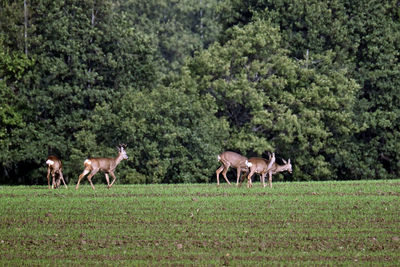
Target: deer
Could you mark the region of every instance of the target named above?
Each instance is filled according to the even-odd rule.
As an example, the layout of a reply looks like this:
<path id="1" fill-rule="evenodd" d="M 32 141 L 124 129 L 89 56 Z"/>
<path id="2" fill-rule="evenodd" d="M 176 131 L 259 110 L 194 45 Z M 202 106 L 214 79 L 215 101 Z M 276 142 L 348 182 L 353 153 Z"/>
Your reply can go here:
<path id="1" fill-rule="evenodd" d="M 268 172 L 269 178 L 269 185 L 271 189 L 272 187 L 272 175 L 280 172 L 287 171 L 292 174 L 292 166 L 289 158 L 287 162 L 283 159 L 284 165 L 278 165 L 275 161 L 275 153 L 272 153 L 272 155 L 269 160 L 268 160 L 261 158 L 250 158 L 249 161 L 252 165 L 250 168 L 250 172 L 247 177 L 248 178 L 248 182 L 247 186 L 252 188 L 252 181 L 251 179 L 254 174 L 255 173 L 260 174 L 260 182 L 262 183 L 262 187 L 266 187 L 265 182 L 265 177 Z M 241 182 L 242 182 L 244 178 L 242 178 Z"/>
<path id="2" fill-rule="evenodd" d="M 226 174 L 230 167 L 233 167 L 237 169 L 237 185 L 239 184 L 239 180 L 241 172 L 244 171 L 246 172 L 251 165 L 247 158 L 237 153 L 230 151 L 226 151 L 218 155 L 218 161 L 222 163 L 222 164 L 216 171 L 217 183 L 218 187 L 220 183 L 219 180 L 219 176 L 221 172 L 224 178 L 229 185 L 231 185 L 231 184 L 227 178 Z"/>
<path id="3" fill-rule="evenodd" d="M 84 170 L 79 177 L 76 185 L 76 191 L 79 187 L 80 182 L 84 176 L 90 173 L 87 177 L 93 190 L 95 190 L 94 186 L 91 179 L 99 170 L 103 171 L 105 174 L 108 189 L 112 187 L 116 179 L 114 172 L 116 168 L 123 159 L 128 159 L 125 149 L 127 145 L 120 144 L 118 148 L 118 153 L 117 157 L 113 158 L 89 158 L 84 161 Z M 109 173 L 113 179 L 110 185 L 109 181 Z"/>
<path id="4" fill-rule="evenodd" d="M 60 180 L 61 180 L 66 188 L 68 188 L 63 177 L 62 170 L 62 163 L 60 159 L 58 157 L 54 156 L 48 156 L 46 161 L 47 169 L 47 173 L 48 189 L 52 188 L 52 189 L 56 188 L 60 186 Z M 50 188 L 50 173 L 52 176 L 52 185 Z M 55 177 L 57 173 L 58 175 L 58 176 L 57 183 Z"/>

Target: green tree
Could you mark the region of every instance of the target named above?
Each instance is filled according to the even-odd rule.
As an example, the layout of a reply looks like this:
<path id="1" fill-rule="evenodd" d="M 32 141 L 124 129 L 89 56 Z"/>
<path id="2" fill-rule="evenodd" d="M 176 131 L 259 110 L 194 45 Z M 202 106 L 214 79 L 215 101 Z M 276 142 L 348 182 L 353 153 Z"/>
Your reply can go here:
<path id="1" fill-rule="evenodd" d="M 218 116 L 227 120 L 230 126 L 230 139 L 226 147 L 240 151 L 261 155 L 267 151 L 275 151 L 285 158 L 293 156 L 294 170 L 293 179 L 337 179 L 337 165 L 335 158 L 349 139 L 354 128 L 352 112 L 355 96 L 359 88 L 353 80 L 346 78 L 346 70 L 337 70 L 333 60 L 333 53 L 306 60 L 297 61 L 288 57 L 278 28 L 272 26 L 270 21 L 256 19 L 243 27 L 236 26 L 229 30 L 229 38 L 224 45 L 215 44 L 206 51 L 197 54 L 189 64 L 191 75 L 199 86 L 201 94 L 214 96 L 218 107 Z M 308 65 L 308 60 L 319 62 L 313 66 Z"/>
<path id="2" fill-rule="evenodd" d="M 356 112 L 360 129 L 355 138 L 352 148 L 356 160 L 346 167 L 353 177 L 362 178 L 398 178 L 400 174 L 400 102 L 399 98 L 400 90 L 400 53 L 400 16 L 398 3 L 394 1 L 362 1 L 358 4 L 349 1 L 349 6 L 354 13 L 351 20 L 356 26 L 354 30 L 358 46 L 356 53 L 356 67 L 353 76 L 363 85 L 360 93 Z"/>
<path id="3" fill-rule="evenodd" d="M 398 177 L 400 170 L 398 150 L 399 125 L 398 120 L 400 115 L 399 108 L 398 93 L 400 81 L 398 66 L 399 62 L 400 30 L 400 24 L 397 2 L 387 1 L 382 2 L 367 0 L 359 1 L 297 2 L 284 1 L 267 5 L 268 10 L 265 14 L 279 24 L 289 48 L 293 57 L 300 57 L 307 49 L 317 54 L 329 50 L 334 52 L 334 63 L 339 67 L 344 67 L 348 70 L 347 75 L 353 78 L 362 86 L 354 108 L 356 128 L 352 140 L 343 152 L 344 157 L 338 157 L 336 161 L 341 162 L 341 177 L 351 179 L 378 178 L 393 178 Z"/>
<path id="4" fill-rule="evenodd" d="M 158 87 L 151 91 L 133 91 L 127 94 L 112 105 L 104 105 L 98 106 L 93 114 L 85 123 L 86 127 L 82 132 L 77 133 L 77 139 L 81 139 L 84 144 L 75 154 L 82 154 L 92 147 L 96 152 L 102 144 L 115 142 L 113 137 L 128 144 L 127 152 L 129 157 L 128 163 L 121 167 L 121 177 L 119 182 L 126 183 L 166 183 L 189 182 L 208 182 L 215 172 L 217 164 L 216 157 L 223 147 L 223 140 L 227 138 L 227 124 L 222 120 L 215 117 L 216 108 L 214 99 L 209 96 L 199 96 L 196 83 L 188 76 L 188 71 L 184 69 L 181 74 L 170 78 L 169 87 Z M 86 133 L 95 133 L 90 136 Z"/>
<path id="5" fill-rule="evenodd" d="M 18 167 L 13 175 L 24 182 L 42 182 L 44 177 L 44 161 L 47 154 L 55 154 L 61 157 L 65 166 L 65 175 L 71 178 L 75 169 L 69 157 L 76 141 L 73 135 L 83 127 L 82 123 L 91 113 L 98 103 L 111 103 L 122 96 L 128 85 L 140 90 L 152 86 L 156 81 L 155 63 L 152 57 L 154 50 L 146 36 L 137 32 L 134 28 L 126 24 L 124 17 L 114 13 L 112 1 L 87 1 L 29 1 L 30 12 L 29 21 L 29 57 L 36 59 L 35 64 L 28 69 L 18 83 L 18 97 L 28 111 L 23 114 L 26 127 L 16 129 L 12 132 L 15 145 L 12 150 L 13 155 L 19 155 L 13 159 Z"/>
<path id="6" fill-rule="evenodd" d="M 22 51 L 14 51 L 8 47 L 5 35 L 0 35 L 0 149 L 2 152 L 0 156 L 0 166 L 1 170 L 0 179 L 1 182 L 9 182 L 10 177 L 9 172 L 15 168 L 15 158 L 16 156 L 13 149 L 17 144 L 15 141 L 13 133 L 15 130 L 22 129 L 26 125 L 22 115 L 26 114 L 26 110 L 23 104 L 18 97 L 18 82 L 21 81 L 26 69 L 32 66 L 34 61 L 26 57 Z"/>
<path id="7" fill-rule="evenodd" d="M 222 3 L 221 20 L 225 28 L 235 25 L 243 25 L 249 23 L 253 17 L 261 14 L 264 18 L 269 19 L 280 28 L 285 47 L 289 50 L 289 55 L 293 58 L 301 59 L 307 54 L 315 56 L 330 53 L 334 64 L 340 69 L 347 69 L 346 76 L 355 79 L 361 86 L 354 108 L 355 118 L 354 122 L 356 126 L 351 140 L 342 152 L 342 156 L 335 158 L 340 166 L 339 170 L 341 179 L 390 178 L 398 177 L 400 169 L 398 152 L 399 122 L 398 98 L 399 78 L 398 72 L 399 58 L 398 54 L 399 46 L 400 21 L 397 2 L 368 0 L 358 1 L 339 0 L 321 1 L 289 1 L 285 0 L 271 1 L 244 1 L 228 0 Z"/>
<path id="8" fill-rule="evenodd" d="M 138 30 L 145 33 L 150 36 L 153 43 L 157 48 L 158 62 L 164 66 L 163 72 L 167 73 L 172 70 L 177 72 L 183 64 L 186 57 L 193 55 L 194 51 L 200 50 L 206 47 L 218 39 L 221 29 L 216 12 L 220 0 L 204 0 L 200 1 L 190 0 L 179 1 L 157 0 L 145 1 L 129 0 L 125 1 L 119 1 L 116 7 L 118 13 L 122 13 L 130 24 L 135 26 Z"/>

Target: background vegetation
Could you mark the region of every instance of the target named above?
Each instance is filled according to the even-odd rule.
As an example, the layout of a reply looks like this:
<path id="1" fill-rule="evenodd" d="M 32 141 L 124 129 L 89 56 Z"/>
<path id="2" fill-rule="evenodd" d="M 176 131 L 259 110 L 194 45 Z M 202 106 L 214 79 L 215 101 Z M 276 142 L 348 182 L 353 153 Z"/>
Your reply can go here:
<path id="1" fill-rule="evenodd" d="M 387 179 L 398 177 L 400 170 L 400 67 L 400 7 L 397 1 L 351 0 L 308 1 L 266 0 L 262 1 L 214 0 L 151 1 L 119 0 L 52 1 L 48 0 L 2 0 L 0 6 L 0 183 L 40 184 L 44 182 L 46 155 L 55 154 L 63 160 L 66 178 L 74 182 L 82 168 L 82 161 L 89 156 L 115 156 L 117 143 L 127 143 L 130 159 L 118 168 L 117 181 L 123 183 L 212 182 L 217 164 L 216 155 L 223 150 L 233 150 L 248 156 L 265 156 L 266 151 L 275 151 L 280 158 L 291 158 L 295 171 L 284 180 Z"/>

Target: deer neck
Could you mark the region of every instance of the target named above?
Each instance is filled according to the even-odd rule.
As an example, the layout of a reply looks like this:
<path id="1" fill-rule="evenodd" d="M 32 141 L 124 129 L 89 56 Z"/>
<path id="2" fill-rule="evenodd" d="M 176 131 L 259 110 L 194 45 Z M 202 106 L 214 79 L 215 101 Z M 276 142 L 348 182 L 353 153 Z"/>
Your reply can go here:
<path id="1" fill-rule="evenodd" d="M 270 159 L 269 162 L 267 161 L 268 166 L 267 164 L 267 170 L 268 170 L 272 169 L 274 165 L 278 165 L 275 163 L 275 159 L 273 158 L 274 159 Z"/>
<path id="2" fill-rule="evenodd" d="M 115 159 L 115 166 L 117 166 L 123 159 L 123 157 L 120 153 Z"/>

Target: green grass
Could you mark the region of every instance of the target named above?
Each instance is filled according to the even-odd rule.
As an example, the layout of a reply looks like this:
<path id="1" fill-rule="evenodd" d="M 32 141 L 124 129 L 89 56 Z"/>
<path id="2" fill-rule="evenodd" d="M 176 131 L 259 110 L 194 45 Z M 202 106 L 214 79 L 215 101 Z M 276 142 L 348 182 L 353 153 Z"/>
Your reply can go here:
<path id="1" fill-rule="evenodd" d="M 257 182 L 252 189 L 231 187 L 224 184 L 219 188 L 214 184 L 146 185 L 116 185 L 109 190 L 98 184 L 95 192 L 87 185 L 82 186 L 77 192 L 74 188 L 51 190 L 44 186 L 0 186 L 0 265 L 117 265 L 161 266 L 190 265 L 202 266 L 241 265 L 352 265 L 394 266 L 400 264 L 400 180 L 388 181 L 313 182 L 303 183 L 274 183 L 272 188 L 261 188 Z"/>

